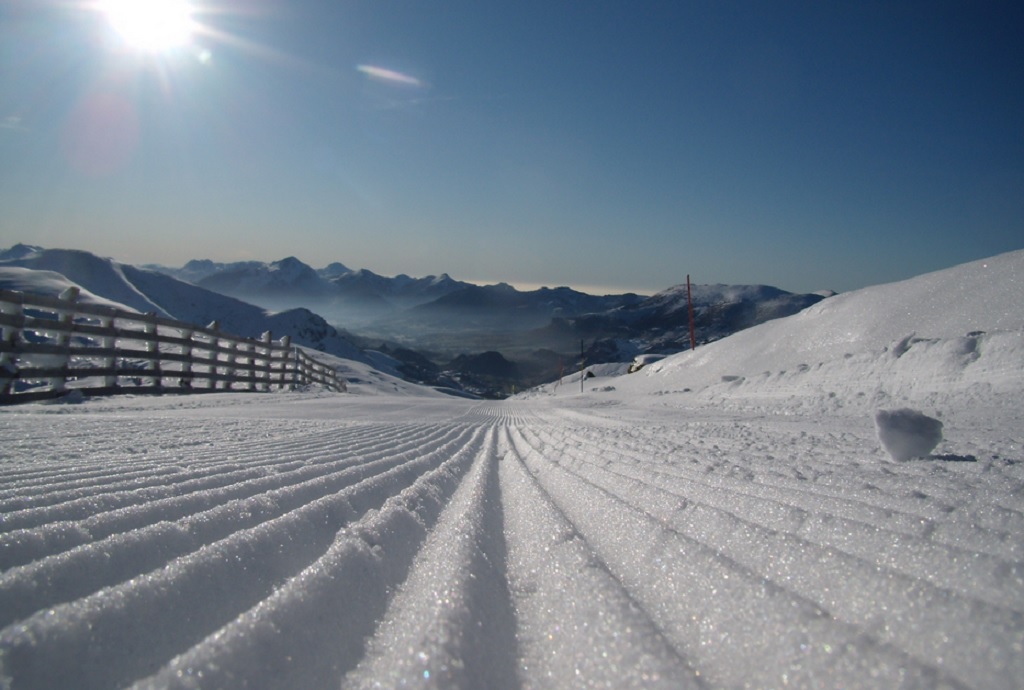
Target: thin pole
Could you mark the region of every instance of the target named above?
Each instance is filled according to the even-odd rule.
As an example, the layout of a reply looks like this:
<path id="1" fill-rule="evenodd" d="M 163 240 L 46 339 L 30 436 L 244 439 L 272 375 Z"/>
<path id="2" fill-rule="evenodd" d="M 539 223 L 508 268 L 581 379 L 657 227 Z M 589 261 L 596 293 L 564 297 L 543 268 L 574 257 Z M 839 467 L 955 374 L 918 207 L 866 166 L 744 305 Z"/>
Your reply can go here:
<path id="1" fill-rule="evenodd" d="M 581 355 L 580 360 L 581 364 L 580 381 L 580 392 L 583 393 L 584 391 L 585 358 L 584 345 L 583 338 L 580 341 L 580 349 Z"/>
<path id="2" fill-rule="evenodd" d="M 690 274 L 687 274 L 687 294 L 688 302 L 689 326 L 691 350 L 696 348 L 694 318 L 694 312 L 693 308 L 690 278 Z"/>

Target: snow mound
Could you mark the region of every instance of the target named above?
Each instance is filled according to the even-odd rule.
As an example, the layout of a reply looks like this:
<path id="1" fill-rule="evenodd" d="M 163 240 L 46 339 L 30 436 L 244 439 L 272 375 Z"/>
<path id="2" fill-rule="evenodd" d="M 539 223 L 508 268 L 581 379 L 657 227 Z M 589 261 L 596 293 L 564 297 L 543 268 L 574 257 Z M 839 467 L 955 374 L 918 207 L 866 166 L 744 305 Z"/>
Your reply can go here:
<path id="1" fill-rule="evenodd" d="M 927 457 L 942 439 L 943 422 L 908 407 L 892 410 L 878 410 L 875 414 L 875 421 L 878 437 L 883 447 L 896 462 Z"/>
<path id="2" fill-rule="evenodd" d="M 1016 251 L 891 284 L 875 286 L 829 298 L 794 315 L 756 326 L 692 351 L 683 352 L 645 368 L 630 381 L 631 390 L 655 394 L 691 389 L 705 403 L 745 406 L 785 402 L 814 411 L 845 409 L 852 414 L 868 414 L 881 407 L 894 408 L 912 405 L 938 409 L 977 404 L 1002 405 L 1018 399 L 1024 389 L 1024 301 L 1024 251 Z"/>
<path id="3" fill-rule="evenodd" d="M 134 311 L 131 307 L 97 295 L 87 289 L 76 284 L 63 275 L 54 271 L 40 270 L 11 266 L 0 266 L 0 288 L 13 291 L 35 293 L 55 297 L 59 296 L 71 287 L 77 287 L 79 291 L 78 302 L 84 304 L 114 308 Z"/>

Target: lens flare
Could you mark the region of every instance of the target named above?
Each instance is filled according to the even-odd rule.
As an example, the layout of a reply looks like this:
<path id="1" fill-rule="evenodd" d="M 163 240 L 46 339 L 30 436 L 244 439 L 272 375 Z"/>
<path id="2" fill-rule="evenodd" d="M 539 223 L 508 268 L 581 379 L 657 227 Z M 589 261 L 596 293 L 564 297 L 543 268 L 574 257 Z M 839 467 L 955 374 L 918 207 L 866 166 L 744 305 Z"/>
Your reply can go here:
<path id="1" fill-rule="evenodd" d="M 406 86 L 421 87 L 424 85 L 422 81 L 412 76 L 393 70 L 371 65 L 358 65 L 356 69 L 371 78 L 380 81 L 396 85 Z"/>
<path id="2" fill-rule="evenodd" d="M 193 31 L 192 8 L 187 0 L 103 0 L 100 6 L 112 28 L 130 47 L 149 52 L 160 52 L 182 45 L 188 41 Z"/>

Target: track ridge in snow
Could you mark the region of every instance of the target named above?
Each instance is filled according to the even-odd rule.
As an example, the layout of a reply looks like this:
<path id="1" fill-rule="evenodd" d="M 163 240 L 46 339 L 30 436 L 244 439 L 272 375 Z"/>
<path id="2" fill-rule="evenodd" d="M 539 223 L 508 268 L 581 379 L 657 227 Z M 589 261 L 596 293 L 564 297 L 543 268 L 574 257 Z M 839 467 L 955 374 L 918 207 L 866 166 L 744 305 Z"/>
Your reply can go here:
<path id="1" fill-rule="evenodd" d="M 507 562 L 501 489 L 498 484 L 499 436 L 492 425 L 486 449 L 481 453 L 417 556 L 407 580 L 399 588 L 373 638 L 368 642 L 367 653 L 358 667 L 344 678 L 341 687 L 356 688 L 418 686 L 440 688 L 493 688 L 497 690 L 518 688 L 515 661 L 517 654 L 516 623 L 506 577 Z"/>
<path id="2" fill-rule="evenodd" d="M 0 460 L 0 688 L 373 688 L 692 688 L 793 686 L 1003 688 L 1024 675 L 1024 472 L 1015 462 L 893 463 L 880 458 L 869 422 L 825 425 L 733 412 L 693 420 L 619 410 L 584 396 L 562 405 L 541 402 L 332 398 L 315 401 L 308 418 L 277 402 L 254 419 L 213 395 L 200 407 L 125 414 L 84 405 L 53 412 L 0 414 L 0 430 L 18 440 L 58 431 L 48 451 L 23 439 Z"/>
<path id="3" fill-rule="evenodd" d="M 525 665 L 558 685 L 572 686 L 584 667 L 591 687 L 685 688 L 703 686 L 699 672 L 692 669 L 650 616 L 588 544 L 562 510 L 536 480 L 517 449 L 510 430 L 506 429 L 510 449 L 502 464 L 502 483 L 507 487 L 510 534 L 516 536 L 512 544 L 512 583 L 517 609 L 530 633 L 523 638 Z M 620 661 L 624 658 L 631 660 L 625 669 Z M 595 649 L 605 650 L 598 657 L 592 653 Z"/>
<path id="4" fill-rule="evenodd" d="M 812 555 L 821 549 L 862 563 L 862 567 L 952 590 L 969 599 L 975 598 L 989 606 L 1024 612 L 1024 593 L 1003 592 L 998 586 L 996 573 L 1014 566 L 1013 562 L 936 540 L 911 539 L 928 533 L 928 523 L 913 530 L 891 530 L 888 519 L 869 522 L 814 512 L 811 503 L 799 501 L 801 494 L 792 491 L 763 493 L 754 489 L 757 481 L 708 481 L 703 473 L 668 472 L 629 451 L 624 456 L 605 443 L 597 444 L 592 438 L 567 438 L 565 442 L 577 473 L 594 479 L 607 474 L 603 481 L 596 480 L 601 486 L 642 487 L 632 492 L 643 505 L 657 506 L 662 519 L 675 519 L 678 514 L 693 536 L 715 531 L 745 536 L 747 544 L 737 544 L 735 551 L 757 560 L 766 543 L 793 553 L 791 570 L 802 570 L 794 561 L 804 561 L 809 570 L 814 564 Z M 909 551 L 919 558 L 895 558 Z M 962 587 L 964 580 L 975 583 L 969 588 Z M 781 533 L 786 538 L 772 541 L 774 536 Z M 894 511 L 886 515 L 891 519 L 900 515 Z M 979 591 L 978 583 L 991 585 Z M 945 567 L 935 568 L 937 561 Z"/>
<path id="5" fill-rule="evenodd" d="M 617 535 L 610 537 L 595 531 L 583 534 L 607 558 L 623 583 L 634 589 L 634 596 L 652 611 L 664 611 L 671 607 L 685 607 L 660 622 L 686 656 L 694 658 L 712 684 L 739 685 L 743 679 L 734 676 L 730 657 L 721 658 L 713 651 L 714 632 L 738 613 L 755 607 L 775 630 L 802 629 L 817 642 L 813 646 L 784 634 L 760 642 L 770 674 L 802 686 L 816 675 L 833 673 L 835 663 L 855 668 L 866 663 L 895 683 L 909 674 L 922 684 L 945 683 L 956 687 L 957 683 L 926 663 L 914 663 L 901 649 L 889 647 L 857 627 L 837 621 L 816 602 L 770 580 L 733 559 L 717 545 L 692 539 L 659 517 L 562 466 L 559 462 L 549 462 L 538 449 L 559 447 L 523 438 L 524 451 L 531 468 L 577 520 L 593 524 L 596 512 L 618 515 Z M 665 590 L 650 588 L 652 563 L 651 550 L 663 551 L 677 577 L 684 573 L 690 589 L 682 596 L 665 599 Z M 735 610 L 709 610 L 707 602 L 723 595 Z M 622 554 L 634 551 L 632 560 Z M 679 625 L 690 619 L 696 624 Z M 831 650 L 844 650 L 836 656 Z M 867 673 L 867 665 L 858 672 Z"/>

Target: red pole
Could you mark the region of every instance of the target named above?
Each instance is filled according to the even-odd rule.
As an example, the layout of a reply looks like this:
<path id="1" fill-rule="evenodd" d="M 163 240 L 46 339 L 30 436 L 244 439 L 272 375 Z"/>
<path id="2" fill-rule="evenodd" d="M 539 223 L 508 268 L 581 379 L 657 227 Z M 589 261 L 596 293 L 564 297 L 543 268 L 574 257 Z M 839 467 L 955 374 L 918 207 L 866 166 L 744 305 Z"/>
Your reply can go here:
<path id="1" fill-rule="evenodd" d="M 687 295 L 688 301 L 689 323 L 690 339 L 691 349 L 695 349 L 696 345 L 695 336 L 694 315 L 691 290 L 690 277 L 687 273 Z"/>

